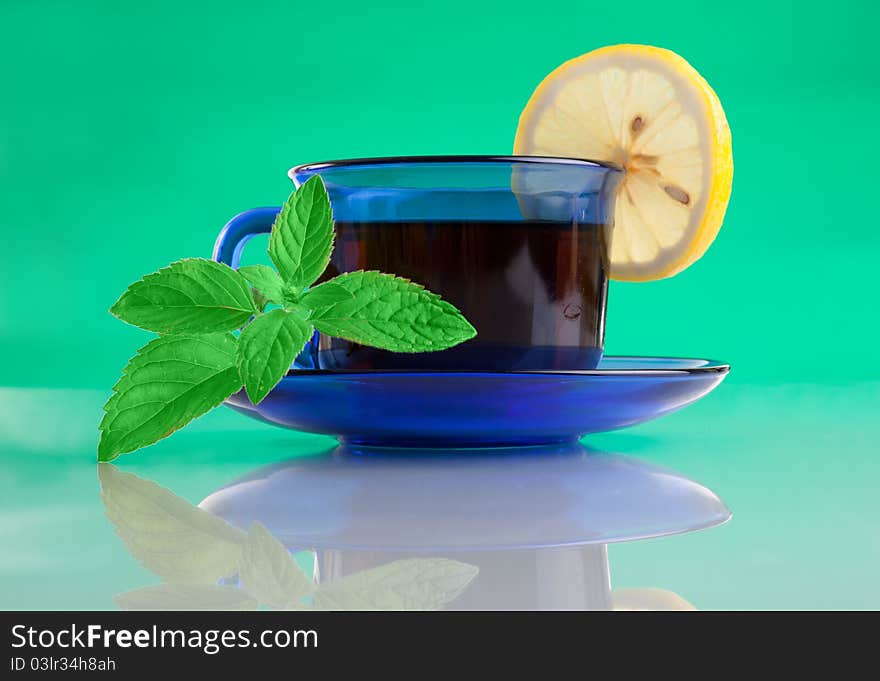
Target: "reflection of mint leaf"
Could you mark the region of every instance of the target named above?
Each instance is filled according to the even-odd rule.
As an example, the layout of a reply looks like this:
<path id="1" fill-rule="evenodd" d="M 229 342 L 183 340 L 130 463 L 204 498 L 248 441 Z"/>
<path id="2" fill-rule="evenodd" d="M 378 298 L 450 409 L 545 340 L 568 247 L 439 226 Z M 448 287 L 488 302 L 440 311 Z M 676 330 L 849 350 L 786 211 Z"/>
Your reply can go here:
<path id="1" fill-rule="evenodd" d="M 249 531 L 242 555 L 239 575 L 243 588 L 260 602 L 278 608 L 293 607 L 313 591 L 314 586 L 295 562 L 286 548 L 259 522 L 254 522 Z"/>
<path id="2" fill-rule="evenodd" d="M 352 299 L 315 310 L 311 318 L 312 323 L 320 332 L 370 346 L 398 352 L 427 352 L 445 349 L 476 336 L 476 331 L 454 306 L 420 286 L 405 279 L 373 271 L 358 271 L 341 275 L 329 281 L 352 292 Z"/>
<path id="3" fill-rule="evenodd" d="M 237 268 L 239 273 L 270 302 L 280 305 L 283 303 L 284 295 L 284 283 L 276 272 L 271 268 L 265 265 L 258 265 L 260 264 Z"/>
<path id="4" fill-rule="evenodd" d="M 193 258 L 178 261 L 132 284 L 109 311 L 122 320 L 141 328 L 160 333 L 188 333 L 199 334 L 233 330 L 243 325 L 256 311 L 255 302 L 246 280 L 233 269 L 223 264 L 210 260 Z"/>
<path id="5" fill-rule="evenodd" d="M 329 262 L 334 236 L 330 202 L 322 180 L 317 174 L 311 178 L 289 197 L 281 209 L 272 228 L 269 243 L 269 255 L 286 284 L 295 289 L 302 289 L 314 282 L 323 272 Z"/>
<path id="6" fill-rule="evenodd" d="M 99 460 L 108 461 L 123 453 L 129 452 L 156 442 L 218 405 L 242 386 L 235 362 L 236 338 L 228 333 L 199 336 L 162 336 L 148 343 L 129 361 L 104 408 L 106 413 L 100 425 L 101 436 L 98 449 Z"/>
<path id="7" fill-rule="evenodd" d="M 476 566 L 448 559 L 415 559 L 400 560 L 322 584 L 314 595 L 314 608 L 324 610 L 435 610 L 447 605 L 460 595 L 478 573 Z"/>
<path id="8" fill-rule="evenodd" d="M 146 568 L 165 581 L 174 582 L 215 584 L 219 579 L 236 574 L 246 535 L 220 518 L 195 506 L 155 483 L 121 471 L 111 464 L 99 464 L 98 469 L 102 500 L 106 515 L 134 558 Z"/>
<path id="9" fill-rule="evenodd" d="M 332 305 L 354 299 L 354 294 L 346 288 L 331 280 L 312 288 L 305 293 L 300 299 L 301 304 L 311 309 L 315 309 Z"/>
<path id="10" fill-rule="evenodd" d="M 252 404 L 258 404 L 286 374 L 295 358 L 313 333 L 313 327 L 294 312 L 281 309 L 274 309 L 256 319 L 244 329 L 239 339 L 236 359 L 240 375 Z"/>
<path id="11" fill-rule="evenodd" d="M 109 463 L 97 466 L 105 512 L 133 557 L 167 583 L 121 594 L 114 599 L 124 609 L 149 610 L 256 609 L 258 602 L 278 609 L 307 610 L 430 610 L 442 608 L 458 597 L 478 573 L 478 567 L 447 559 L 419 558 L 400 560 L 316 586 L 304 561 L 314 560 L 311 551 L 292 555 L 260 522 L 254 521 L 247 535 L 218 517 L 199 508 L 157 484 L 120 471 Z M 218 580 L 238 574 L 240 588 L 217 585 Z"/>
<path id="12" fill-rule="evenodd" d="M 115 603 L 124 610 L 198 611 L 256 610 L 258 603 L 241 589 L 229 586 L 180 584 L 162 584 L 118 594 L 114 598 Z"/>

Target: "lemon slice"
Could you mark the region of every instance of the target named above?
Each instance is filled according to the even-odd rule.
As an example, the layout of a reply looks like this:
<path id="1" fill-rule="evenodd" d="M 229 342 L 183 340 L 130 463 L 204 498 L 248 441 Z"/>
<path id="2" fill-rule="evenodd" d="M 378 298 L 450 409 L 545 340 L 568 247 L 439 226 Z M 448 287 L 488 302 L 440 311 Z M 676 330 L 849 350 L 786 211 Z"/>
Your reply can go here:
<path id="1" fill-rule="evenodd" d="M 718 97 L 697 71 L 680 56 L 669 50 L 643 45 L 616 45 L 596 50 L 564 63 L 547 76 L 535 91 L 521 115 L 514 145 L 515 155 L 559 156 L 614 161 L 627 170 L 615 203 L 610 255 L 610 276 L 617 280 L 644 281 L 673 276 L 701 258 L 720 230 L 731 190 L 733 167 L 730 130 Z"/>

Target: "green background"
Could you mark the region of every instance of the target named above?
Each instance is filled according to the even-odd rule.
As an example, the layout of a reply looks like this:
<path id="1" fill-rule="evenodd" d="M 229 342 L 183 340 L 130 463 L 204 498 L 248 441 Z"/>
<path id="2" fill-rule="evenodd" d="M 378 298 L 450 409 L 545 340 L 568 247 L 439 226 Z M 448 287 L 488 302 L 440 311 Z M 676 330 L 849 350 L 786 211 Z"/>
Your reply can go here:
<path id="1" fill-rule="evenodd" d="M 736 518 L 722 530 L 622 547 L 611 558 L 622 585 L 671 587 L 702 607 L 876 607 L 880 604 L 878 522 L 873 497 L 880 369 L 872 357 L 878 328 L 876 266 L 880 237 L 871 197 L 877 193 L 878 12 L 868 1 L 825 3 L 744 0 L 734 3 L 676 2 L 447 2 L 421 7 L 412 2 L 129 2 L 0 0 L 0 467 L 0 538 L 8 548 L 0 568 L 6 586 L 0 607 L 111 607 L 106 582 L 133 582 L 138 569 L 102 520 L 92 465 L 99 407 L 128 357 L 148 336 L 113 319 L 106 310 L 130 281 L 183 256 L 209 256 L 217 231 L 231 215 L 253 206 L 278 204 L 291 188 L 285 171 L 297 162 L 378 155 L 510 152 L 519 113 L 536 85 L 559 63 L 601 45 L 643 41 L 682 53 L 708 80 L 722 99 L 733 133 L 735 176 L 731 202 L 720 237 L 702 260 L 675 278 L 651 284 L 612 284 L 607 329 L 607 352 L 710 357 L 732 362 L 731 378 L 705 402 L 663 421 L 590 440 L 597 446 L 663 462 L 710 485 L 730 504 Z M 220 410 L 186 431 L 121 463 L 196 502 L 221 483 L 259 464 L 326 447 L 328 441 L 266 428 Z M 95 562 L 115 567 L 95 574 Z"/>
<path id="2" fill-rule="evenodd" d="M 105 310 L 131 280 L 183 256 L 208 256 L 219 227 L 236 212 L 253 206 L 278 204 L 290 189 L 285 170 L 298 162 L 377 155 L 510 152 L 519 113 L 536 85 L 559 63 L 603 44 L 642 42 L 668 47 L 688 58 L 718 91 L 734 134 L 735 181 L 725 226 L 702 261 L 673 279 L 652 284 L 614 285 L 609 299 L 608 352 L 710 356 L 732 361 L 739 377 L 852 380 L 880 370 L 866 358 L 875 346 L 875 260 L 880 238 L 868 199 L 876 189 L 878 74 L 880 59 L 874 47 L 877 15 L 868 2 L 811 3 L 747 0 L 733 4 L 628 2 L 623 8 L 596 2 L 446 2 L 415 10 L 412 2 L 228 3 L 49 1 L 4 0 L 0 5 L 0 61 L 3 67 L 0 115 L 0 230 L 3 236 L 0 276 L 0 346 L 4 384 L 108 387 L 142 336 L 111 318 Z"/>

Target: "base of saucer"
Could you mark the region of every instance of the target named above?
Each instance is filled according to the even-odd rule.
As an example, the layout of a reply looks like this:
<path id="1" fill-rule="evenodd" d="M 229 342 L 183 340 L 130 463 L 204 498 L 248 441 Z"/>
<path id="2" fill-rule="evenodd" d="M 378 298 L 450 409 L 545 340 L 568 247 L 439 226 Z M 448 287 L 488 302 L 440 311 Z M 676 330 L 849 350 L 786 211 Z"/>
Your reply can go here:
<path id="1" fill-rule="evenodd" d="M 472 449 L 483 451 L 493 449 L 524 448 L 574 445 L 579 441 L 579 436 L 549 439 L 544 437 L 522 438 L 506 438 L 497 435 L 484 438 L 476 438 L 472 435 L 459 438 L 452 435 L 433 438 L 420 437 L 401 438 L 387 437 L 369 438 L 340 436 L 336 439 L 343 445 L 369 450 L 391 451 L 404 449 L 409 451 L 447 449 L 463 450 Z"/>

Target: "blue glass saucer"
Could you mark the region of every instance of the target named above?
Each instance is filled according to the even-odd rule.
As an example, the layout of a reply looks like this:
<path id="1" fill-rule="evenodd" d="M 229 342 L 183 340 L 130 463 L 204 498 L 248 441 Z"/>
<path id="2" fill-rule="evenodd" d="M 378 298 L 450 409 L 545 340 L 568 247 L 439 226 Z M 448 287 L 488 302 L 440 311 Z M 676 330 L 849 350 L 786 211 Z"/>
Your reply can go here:
<path id="1" fill-rule="evenodd" d="M 301 431 L 331 435 L 351 444 L 387 447 L 475 447 L 535 445 L 573 441 L 586 434 L 617 429 L 641 423 L 675 411 L 705 396 L 725 378 L 730 366 L 712 360 L 647 357 L 605 357 L 596 370 L 548 372 L 345 372 L 293 369 L 257 407 L 241 391 L 226 401 L 229 407 L 263 421 Z"/>

